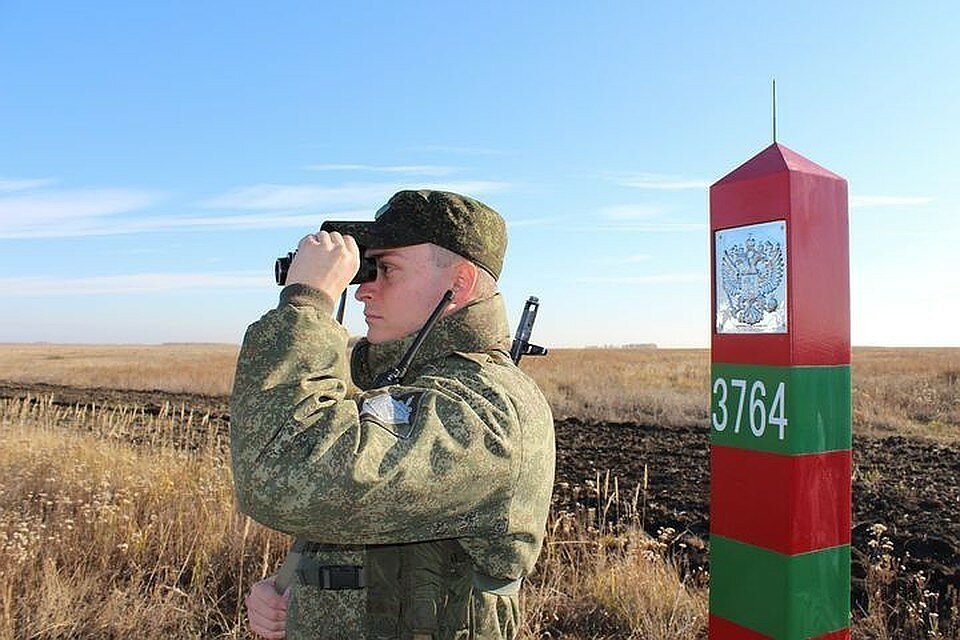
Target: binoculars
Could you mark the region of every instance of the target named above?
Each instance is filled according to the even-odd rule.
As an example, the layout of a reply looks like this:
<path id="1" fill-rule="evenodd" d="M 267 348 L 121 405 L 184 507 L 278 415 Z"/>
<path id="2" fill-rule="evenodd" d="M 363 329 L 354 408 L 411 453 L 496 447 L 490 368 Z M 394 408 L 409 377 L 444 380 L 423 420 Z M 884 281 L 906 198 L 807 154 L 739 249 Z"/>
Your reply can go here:
<path id="1" fill-rule="evenodd" d="M 360 265 L 357 273 L 349 284 L 359 284 L 372 281 L 376 279 L 377 273 L 376 261 L 372 258 L 365 257 L 365 248 L 360 246 Z M 275 261 L 275 277 L 276 281 L 279 286 L 284 286 L 286 283 L 287 274 L 297 250 L 287 253 L 287 255 L 279 258 Z"/>

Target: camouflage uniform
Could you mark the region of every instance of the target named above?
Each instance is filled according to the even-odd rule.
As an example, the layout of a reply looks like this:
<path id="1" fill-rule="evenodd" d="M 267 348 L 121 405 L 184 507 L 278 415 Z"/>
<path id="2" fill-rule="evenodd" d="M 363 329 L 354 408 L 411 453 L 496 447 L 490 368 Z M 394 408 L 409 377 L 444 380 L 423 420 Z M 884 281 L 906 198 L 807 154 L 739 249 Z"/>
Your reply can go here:
<path id="1" fill-rule="evenodd" d="M 330 318 L 334 302 L 313 288 L 296 283 L 282 290 L 280 305 L 248 328 L 239 359 L 231 409 L 231 446 L 235 485 L 241 510 L 263 524 L 313 542 L 334 545 L 363 545 L 365 589 L 329 591 L 305 583 L 317 562 L 331 564 L 329 548 L 304 551 L 287 618 L 287 638 L 358 637 L 417 639 L 513 638 L 519 625 L 518 580 L 532 570 L 542 544 L 554 473 L 554 434 L 550 410 L 539 388 L 509 359 L 509 334 L 501 296 L 476 301 L 441 319 L 422 346 L 402 385 L 370 389 L 376 374 L 398 363 L 413 337 L 375 345 L 362 340 L 355 347 L 350 365 L 355 384 L 365 391 L 356 398 L 348 398 L 347 332 Z M 352 564 L 349 547 L 334 549 Z"/>

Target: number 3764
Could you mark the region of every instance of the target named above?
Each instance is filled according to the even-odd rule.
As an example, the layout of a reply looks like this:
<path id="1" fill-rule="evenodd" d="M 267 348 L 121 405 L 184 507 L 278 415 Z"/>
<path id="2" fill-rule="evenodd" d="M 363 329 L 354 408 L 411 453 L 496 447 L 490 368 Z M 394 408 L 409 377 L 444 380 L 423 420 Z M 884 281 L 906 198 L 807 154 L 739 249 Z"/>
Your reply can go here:
<path id="1" fill-rule="evenodd" d="M 744 422 L 748 423 L 751 431 L 755 437 L 762 437 L 768 426 L 778 427 L 779 440 L 784 440 L 788 420 L 785 414 L 785 382 L 779 382 L 768 405 L 768 392 L 765 384 L 762 380 L 750 381 L 743 379 L 717 377 L 713 383 L 712 392 L 715 399 L 715 408 L 712 414 L 712 425 L 715 430 L 722 433 L 732 423 L 732 433 L 739 433 Z"/>

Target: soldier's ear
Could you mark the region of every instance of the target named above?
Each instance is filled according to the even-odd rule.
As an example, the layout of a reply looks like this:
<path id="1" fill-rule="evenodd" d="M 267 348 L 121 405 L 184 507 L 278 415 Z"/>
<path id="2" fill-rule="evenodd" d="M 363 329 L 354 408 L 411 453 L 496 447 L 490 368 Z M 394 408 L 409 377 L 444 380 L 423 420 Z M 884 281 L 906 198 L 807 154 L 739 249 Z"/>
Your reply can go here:
<path id="1" fill-rule="evenodd" d="M 467 259 L 457 262 L 454 278 L 451 288 L 454 292 L 454 296 L 451 302 L 454 306 L 462 306 L 473 299 L 478 279 L 478 267 Z"/>

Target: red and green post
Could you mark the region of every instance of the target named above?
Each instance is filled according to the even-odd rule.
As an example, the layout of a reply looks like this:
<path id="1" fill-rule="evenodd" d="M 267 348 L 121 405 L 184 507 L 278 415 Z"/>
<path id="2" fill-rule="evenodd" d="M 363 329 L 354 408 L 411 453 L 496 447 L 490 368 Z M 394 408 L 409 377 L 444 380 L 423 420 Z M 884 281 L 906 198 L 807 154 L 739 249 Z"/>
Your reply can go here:
<path id="1" fill-rule="evenodd" d="M 712 357 L 710 559 L 710 640 L 838 640 L 850 638 L 851 400 L 848 216 L 846 180 L 775 142 L 713 185 L 710 190 L 712 273 Z"/>

